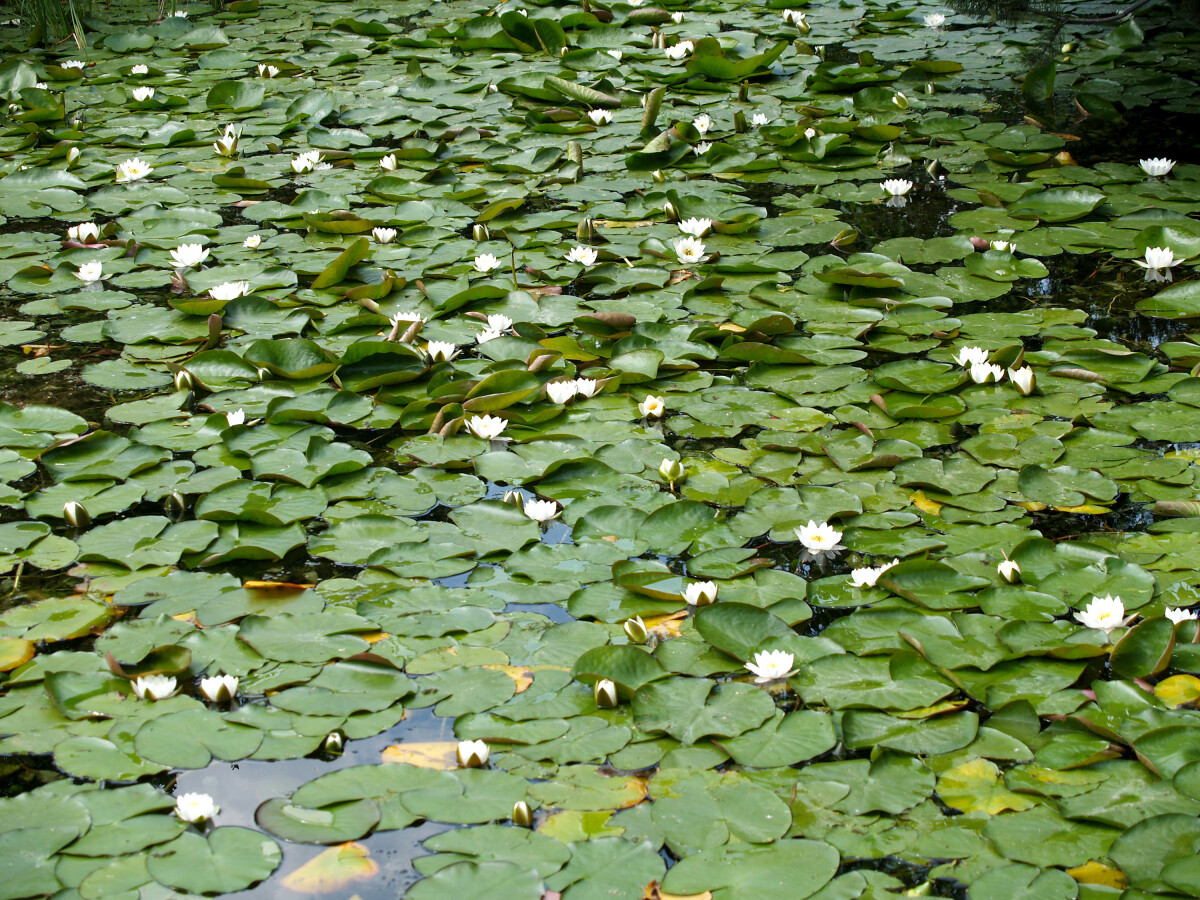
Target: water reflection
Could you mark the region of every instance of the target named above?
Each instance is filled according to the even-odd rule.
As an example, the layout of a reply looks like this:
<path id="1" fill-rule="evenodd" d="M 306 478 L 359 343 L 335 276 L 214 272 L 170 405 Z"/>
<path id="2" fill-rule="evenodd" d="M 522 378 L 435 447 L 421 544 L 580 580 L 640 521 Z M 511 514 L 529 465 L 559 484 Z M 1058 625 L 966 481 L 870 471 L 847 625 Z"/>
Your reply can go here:
<path id="1" fill-rule="evenodd" d="M 195 792 L 210 794 L 221 808 L 215 824 L 255 829 L 254 812 L 265 800 L 286 796 L 302 785 L 323 774 L 353 766 L 378 763 L 385 747 L 398 742 L 455 740 L 452 719 L 436 716 L 432 709 L 407 710 L 402 721 L 378 736 L 346 743 L 342 756 L 274 761 L 243 760 L 236 762 L 214 761 L 204 769 L 180 772 L 175 781 L 173 795 Z M 427 838 L 459 826 L 433 822 L 421 822 L 404 829 L 375 833 L 361 840 L 381 869 L 375 877 L 320 896 L 334 900 L 356 896 L 366 900 L 393 900 L 420 877 L 410 863 L 425 852 L 420 843 Z M 277 839 L 283 851 L 283 862 L 271 878 L 256 887 L 230 896 L 242 898 L 271 898 L 305 896 L 282 887 L 281 880 L 323 851 L 325 846 L 292 843 Z"/>

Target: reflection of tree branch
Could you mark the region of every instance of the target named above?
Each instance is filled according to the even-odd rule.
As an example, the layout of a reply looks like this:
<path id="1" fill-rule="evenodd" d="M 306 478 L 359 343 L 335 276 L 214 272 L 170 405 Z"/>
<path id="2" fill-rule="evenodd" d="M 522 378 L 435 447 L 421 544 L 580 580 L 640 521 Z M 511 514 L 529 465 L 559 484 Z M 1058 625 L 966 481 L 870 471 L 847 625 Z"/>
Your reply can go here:
<path id="1" fill-rule="evenodd" d="M 1153 0 L 1139 0 L 1120 12 L 1104 16 L 1068 16 L 1055 13 L 1029 10 L 1061 24 L 1104 24 L 1119 21 L 1128 17 L 1143 7 L 1155 1 Z"/>

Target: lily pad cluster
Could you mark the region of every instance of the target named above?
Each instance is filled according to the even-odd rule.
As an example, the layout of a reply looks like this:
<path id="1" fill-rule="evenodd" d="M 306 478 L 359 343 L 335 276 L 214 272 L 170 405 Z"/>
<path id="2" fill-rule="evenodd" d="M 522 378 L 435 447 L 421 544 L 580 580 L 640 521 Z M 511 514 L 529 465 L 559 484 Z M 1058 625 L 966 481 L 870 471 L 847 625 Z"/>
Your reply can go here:
<path id="1" fill-rule="evenodd" d="M 1200 114 L 1192 42 L 1164 18 L 1087 29 L 1052 62 L 1025 76 L 1019 53 L 1037 32 L 962 21 L 932 6 L 473 2 L 323 5 L 239 0 L 150 23 L 87 21 L 87 51 L 35 50 L 4 26 L 0 258 L 6 376 L 0 383 L 0 569 L 11 589 L 0 614 L 0 749 L 11 785 L 0 805 L 1 898 L 211 896 L 252 889 L 367 896 L 398 875 L 412 898 L 713 896 L 719 900 L 878 897 L 906 890 L 987 898 L 1182 898 L 1200 893 L 1200 640 L 1199 333 L 1200 163 L 1191 144 L 1136 144 L 1148 106 L 1182 117 Z M 420 833 L 420 855 L 399 861 L 387 841 Z M 1069 88 L 1091 121 L 1073 124 L 1057 106 Z M 221 786 L 231 763 L 263 777 Z M 203 782 L 215 802 L 182 796 Z"/>

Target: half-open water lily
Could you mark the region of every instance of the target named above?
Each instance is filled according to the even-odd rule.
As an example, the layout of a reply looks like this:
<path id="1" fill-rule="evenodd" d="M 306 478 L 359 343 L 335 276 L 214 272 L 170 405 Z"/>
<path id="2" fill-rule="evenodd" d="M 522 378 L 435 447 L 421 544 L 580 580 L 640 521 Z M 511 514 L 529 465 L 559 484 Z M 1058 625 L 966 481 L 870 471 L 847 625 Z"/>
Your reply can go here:
<path id="1" fill-rule="evenodd" d="M 103 277 L 103 269 L 102 262 L 98 260 L 92 260 L 80 266 L 74 274 L 76 278 L 85 284 L 92 284 L 101 281 Z"/>
<path id="2" fill-rule="evenodd" d="M 1135 260 L 1136 264 L 1146 270 L 1145 281 L 1163 281 L 1168 282 L 1172 281 L 1171 267 L 1177 262 L 1171 249 L 1166 247 L 1152 247 L 1146 249 L 1144 260 Z"/>
<path id="3" fill-rule="evenodd" d="M 177 690 L 177 682 L 174 677 L 163 675 L 148 675 L 135 678 L 131 681 L 132 690 L 139 699 L 150 700 L 159 700 L 166 699 L 174 695 Z"/>
<path id="4" fill-rule="evenodd" d="M 692 236 L 696 238 L 702 238 L 710 232 L 713 223 L 711 219 L 693 217 L 678 222 L 678 228 L 683 234 Z"/>
<path id="5" fill-rule="evenodd" d="M 230 701 L 236 696 L 240 680 L 236 676 L 228 675 L 220 675 L 203 678 L 200 682 L 199 688 L 202 695 L 211 702 L 223 702 Z"/>
<path id="6" fill-rule="evenodd" d="M 523 508 L 524 514 L 530 519 L 539 523 L 550 521 L 560 515 L 561 510 L 556 501 L 548 500 L 533 499 L 526 502 Z"/>
<path id="7" fill-rule="evenodd" d="M 1149 158 L 1139 160 L 1139 166 L 1146 174 L 1152 177 L 1159 177 L 1167 175 L 1172 169 L 1175 163 L 1173 159 L 1165 158 Z"/>

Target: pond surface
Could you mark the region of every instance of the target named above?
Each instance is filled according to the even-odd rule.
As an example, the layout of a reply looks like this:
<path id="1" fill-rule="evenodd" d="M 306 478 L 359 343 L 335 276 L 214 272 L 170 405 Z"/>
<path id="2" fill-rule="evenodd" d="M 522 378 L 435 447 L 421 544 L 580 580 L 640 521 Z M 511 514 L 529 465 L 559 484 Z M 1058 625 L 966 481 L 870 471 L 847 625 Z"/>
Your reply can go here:
<path id="1" fill-rule="evenodd" d="M 82 49 L 29 47 L 23 27 L 0 26 L 6 119 L 0 133 L 0 851 L 0 900 L 225 896 L 375 898 L 827 900 L 895 896 L 1144 900 L 1200 896 L 1200 523 L 1200 280 L 1200 108 L 1195 35 L 1154 7 L 1132 22 L 1044 31 L 976 22 L 937 6 L 626 3 L 315 3 L 236 0 L 147 22 L 136 9 L 96 8 Z M 1044 44 L 1055 63 L 1028 76 L 1024 54 Z"/>

